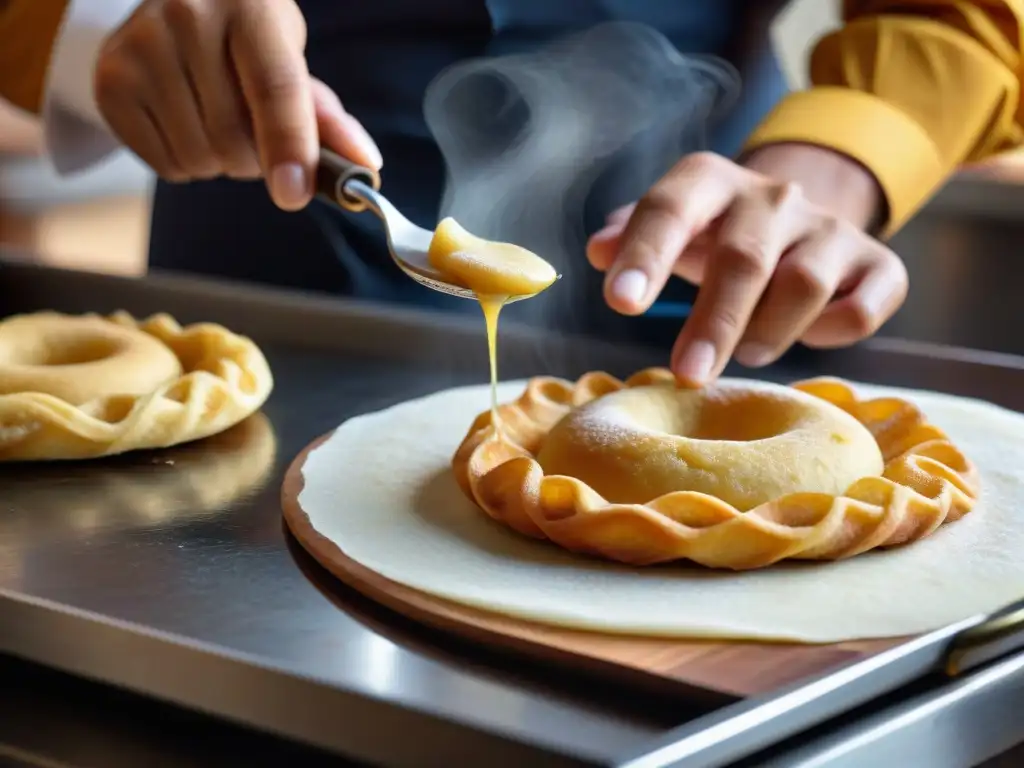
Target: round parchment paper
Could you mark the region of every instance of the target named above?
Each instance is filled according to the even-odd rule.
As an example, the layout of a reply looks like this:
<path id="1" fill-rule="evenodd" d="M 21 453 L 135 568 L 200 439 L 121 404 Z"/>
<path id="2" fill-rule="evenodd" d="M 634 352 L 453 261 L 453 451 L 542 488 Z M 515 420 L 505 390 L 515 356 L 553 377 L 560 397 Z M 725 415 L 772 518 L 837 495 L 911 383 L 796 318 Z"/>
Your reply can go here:
<path id="1" fill-rule="evenodd" d="M 905 548 L 869 553 L 841 562 L 783 564 L 741 573 L 710 571 L 686 565 L 631 568 L 590 559 L 521 536 L 488 518 L 461 493 L 451 472 L 449 460 L 475 416 L 490 404 L 486 385 L 448 390 L 347 421 L 308 456 L 303 468 L 304 487 L 298 499 L 313 528 L 358 563 L 400 584 L 465 605 L 542 623 L 612 633 L 667 636 L 828 642 L 919 633 L 997 608 L 1024 595 L 1024 416 L 983 402 L 933 393 L 856 384 L 858 397 L 898 396 L 913 401 L 966 452 L 981 469 L 981 497 L 970 515 Z M 520 395 L 525 381 L 503 383 L 498 394 L 503 403 Z"/>

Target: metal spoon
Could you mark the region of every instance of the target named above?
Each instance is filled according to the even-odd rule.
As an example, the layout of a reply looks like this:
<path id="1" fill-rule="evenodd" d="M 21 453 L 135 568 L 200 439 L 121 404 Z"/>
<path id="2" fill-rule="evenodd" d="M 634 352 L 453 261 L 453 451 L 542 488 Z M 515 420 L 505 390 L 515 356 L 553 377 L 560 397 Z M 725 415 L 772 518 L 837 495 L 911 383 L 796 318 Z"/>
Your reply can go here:
<path id="1" fill-rule="evenodd" d="M 379 217 L 385 226 L 389 251 L 394 261 L 405 274 L 428 288 L 460 298 L 477 299 L 476 295 L 469 289 L 446 282 L 442 274 L 431 265 L 427 254 L 434 233 L 411 222 L 380 192 L 380 176 L 373 170 L 353 163 L 326 149 L 321 149 L 316 181 L 316 190 L 318 196 L 350 212 L 361 212 L 369 209 Z M 530 298 L 530 294 L 510 297 L 508 303 Z"/>

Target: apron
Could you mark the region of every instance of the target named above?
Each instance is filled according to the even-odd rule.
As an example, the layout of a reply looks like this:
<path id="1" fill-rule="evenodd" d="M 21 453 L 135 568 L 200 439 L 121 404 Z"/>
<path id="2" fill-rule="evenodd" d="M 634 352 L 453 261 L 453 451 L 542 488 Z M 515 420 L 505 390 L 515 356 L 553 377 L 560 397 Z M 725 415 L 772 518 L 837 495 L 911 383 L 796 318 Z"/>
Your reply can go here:
<path id="1" fill-rule="evenodd" d="M 448 67 L 472 59 L 529 52 L 549 42 L 609 21 L 636 21 L 661 32 L 681 53 L 719 56 L 735 63 L 743 78 L 742 95 L 716 125 L 704 148 L 733 156 L 743 140 L 785 92 L 785 81 L 763 32 L 758 45 L 739 54 L 734 48 L 735 34 L 751 4 L 742 0 L 459 0 L 375 0 L 369 3 L 334 0 L 300 1 L 309 27 L 307 55 L 311 72 L 331 86 L 376 140 L 385 160 L 382 191 L 412 221 L 430 229 L 437 223 L 445 180 L 445 163 L 424 118 L 424 97 L 431 82 Z M 451 298 L 419 286 L 401 273 L 388 257 L 381 227 L 371 213 L 347 214 L 318 200 L 299 213 L 284 213 L 273 206 L 262 183 L 216 180 L 182 185 L 157 184 L 148 259 L 152 267 L 453 311 L 480 313 L 475 302 Z M 556 319 L 560 330 L 614 339 L 670 346 L 695 290 L 676 280 L 643 318 L 623 318 L 604 306 L 600 275 L 588 266 L 573 271 L 573 308 Z M 587 234 L 599 228 L 609 210 L 623 201 L 596 193 L 588 197 L 584 225 Z M 550 290 L 552 304 L 565 306 L 564 280 Z M 550 313 L 524 312 L 521 321 L 553 322 Z M 509 313 L 536 302 L 532 300 L 509 307 Z"/>

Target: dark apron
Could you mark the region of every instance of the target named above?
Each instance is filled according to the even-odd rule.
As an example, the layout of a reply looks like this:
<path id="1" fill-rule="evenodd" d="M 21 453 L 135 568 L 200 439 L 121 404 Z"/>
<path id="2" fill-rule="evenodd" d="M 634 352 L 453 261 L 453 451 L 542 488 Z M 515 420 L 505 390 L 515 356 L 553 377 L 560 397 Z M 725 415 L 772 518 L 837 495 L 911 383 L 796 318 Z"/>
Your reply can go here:
<path id="1" fill-rule="evenodd" d="M 311 72 L 334 88 L 349 111 L 356 115 L 373 135 L 385 159 L 383 192 L 414 222 L 431 229 L 436 222 L 444 183 L 444 163 L 424 120 L 423 105 L 427 85 L 446 67 L 467 59 L 533 50 L 550 41 L 607 21 L 624 20 L 645 23 L 662 33 L 681 53 L 718 55 L 735 63 L 744 79 L 743 95 L 716 126 L 707 148 L 730 156 L 785 91 L 785 82 L 767 43 L 767 28 L 752 39 L 743 27 L 751 3 L 734 0 L 436 0 L 375 0 L 369 3 L 334 0 L 301 1 L 309 26 L 308 58 Z M 349 215 L 318 201 L 301 213 L 284 213 L 273 206 L 262 184 L 219 180 L 183 185 L 157 184 L 148 263 L 153 267 L 461 312 L 479 312 L 474 302 L 453 299 L 423 288 L 402 275 L 388 258 L 379 225 L 369 213 Z M 564 330 L 668 345 L 688 309 L 693 289 L 677 280 L 644 318 L 624 318 L 606 309 L 601 298 L 601 276 L 590 268 L 574 272 L 576 306 L 557 321 Z M 587 202 L 586 231 L 597 229 L 616 200 L 597 189 Z M 737 48 L 737 39 L 744 38 L 743 51 Z"/>

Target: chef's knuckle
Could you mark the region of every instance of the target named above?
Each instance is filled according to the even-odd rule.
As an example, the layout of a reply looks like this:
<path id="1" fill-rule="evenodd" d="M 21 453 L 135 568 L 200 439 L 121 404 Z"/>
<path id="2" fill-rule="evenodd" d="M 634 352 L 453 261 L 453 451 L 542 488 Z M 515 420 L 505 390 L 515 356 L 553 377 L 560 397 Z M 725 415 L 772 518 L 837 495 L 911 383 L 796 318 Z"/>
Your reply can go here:
<path id="1" fill-rule="evenodd" d="M 864 233 L 846 218 L 833 215 L 822 215 L 817 220 L 815 230 L 820 239 L 827 241 L 866 237 Z"/>
<path id="2" fill-rule="evenodd" d="M 820 303 L 830 298 L 833 292 L 833 287 L 829 280 L 810 262 L 803 260 L 797 260 L 779 267 L 779 278 L 785 282 L 787 293 L 793 300 Z"/>
<path id="3" fill-rule="evenodd" d="M 226 9 L 227 16 L 243 23 L 250 23 L 255 19 L 257 24 L 274 24 L 292 43 L 296 43 L 301 48 L 305 48 L 308 32 L 305 18 L 299 5 L 293 0 L 231 0 Z"/>
<path id="4" fill-rule="evenodd" d="M 737 308 L 729 304 L 722 304 L 713 310 L 709 322 L 712 337 L 718 339 L 734 338 L 742 334 L 745 324 L 743 318 Z"/>
<path id="5" fill-rule="evenodd" d="M 690 154 L 683 158 L 680 164 L 686 171 L 698 175 L 708 173 L 714 173 L 722 168 L 724 158 L 718 154 L 708 151 L 701 151 Z"/>
<path id="6" fill-rule="evenodd" d="M 126 94 L 132 93 L 138 89 L 138 78 L 132 66 L 114 51 L 107 55 L 102 55 L 98 58 L 94 71 L 93 78 L 94 92 L 98 102 L 102 105 L 122 100 Z"/>
<path id="7" fill-rule="evenodd" d="M 132 58 L 139 61 L 147 61 L 164 49 L 162 43 L 167 32 L 166 26 L 162 19 L 153 14 L 147 13 L 140 13 L 131 19 L 129 23 L 123 28 L 120 41 L 120 47 Z"/>
<path id="8" fill-rule="evenodd" d="M 640 217 L 653 217 L 673 219 L 679 218 L 681 214 L 679 202 L 674 194 L 663 185 L 655 185 L 648 190 L 638 202 L 634 215 Z"/>
<path id="9" fill-rule="evenodd" d="M 726 261 L 726 265 L 731 273 L 747 277 L 765 278 L 771 271 L 771 253 L 767 243 L 761 238 L 751 235 L 741 235 L 733 238 L 727 245 L 723 253 L 723 257 Z"/>
<path id="10" fill-rule="evenodd" d="M 177 35 L 195 35 L 206 25 L 211 22 L 211 17 L 214 9 L 209 3 L 202 0 L 164 0 L 163 11 L 164 20 Z"/>
<path id="11" fill-rule="evenodd" d="M 802 186 L 796 182 L 787 181 L 783 182 L 771 182 L 764 191 L 768 199 L 768 206 L 777 211 L 788 209 L 801 205 L 804 201 L 804 196 Z"/>

